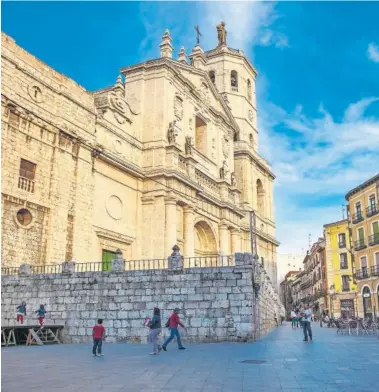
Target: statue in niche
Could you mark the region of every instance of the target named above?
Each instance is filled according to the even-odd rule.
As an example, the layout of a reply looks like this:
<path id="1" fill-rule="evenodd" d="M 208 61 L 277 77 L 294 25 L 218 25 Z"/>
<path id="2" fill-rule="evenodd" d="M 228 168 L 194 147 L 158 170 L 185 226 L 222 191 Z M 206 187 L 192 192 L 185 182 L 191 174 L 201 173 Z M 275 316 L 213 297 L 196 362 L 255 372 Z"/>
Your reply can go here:
<path id="1" fill-rule="evenodd" d="M 236 187 L 237 185 L 236 176 L 234 172 L 232 172 L 231 175 L 231 185 L 232 187 Z"/>
<path id="2" fill-rule="evenodd" d="M 225 161 L 224 159 L 223 164 L 220 170 L 220 178 L 222 179 L 226 179 L 228 172 L 228 166 L 226 160 Z"/>
<path id="3" fill-rule="evenodd" d="M 193 139 L 192 137 L 188 136 L 186 136 L 185 141 L 185 151 L 186 155 L 192 155 Z"/>
<path id="4" fill-rule="evenodd" d="M 178 135 L 177 131 L 175 127 L 176 123 L 176 120 L 175 120 L 171 122 L 170 123 L 169 125 L 167 137 L 170 144 L 172 144 L 176 142 L 176 139 Z"/>
<path id="5" fill-rule="evenodd" d="M 226 40 L 227 32 L 225 28 L 225 22 L 221 21 L 221 23 L 215 28 L 217 28 L 218 36 L 218 46 L 221 46 L 226 45 Z"/>

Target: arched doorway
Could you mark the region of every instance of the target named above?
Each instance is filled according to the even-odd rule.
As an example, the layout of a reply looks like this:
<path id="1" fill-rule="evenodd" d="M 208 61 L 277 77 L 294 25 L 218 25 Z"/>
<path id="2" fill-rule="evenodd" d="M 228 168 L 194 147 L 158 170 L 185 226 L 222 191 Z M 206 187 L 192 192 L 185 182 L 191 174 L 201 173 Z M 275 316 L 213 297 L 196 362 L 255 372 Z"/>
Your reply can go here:
<path id="1" fill-rule="evenodd" d="M 372 317 L 372 305 L 371 292 L 369 287 L 367 286 L 366 285 L 363 289 L 362 294 L 363 305 L 364 317 Z"/>
<path id="2" fill-rule="evenodd" d="M 217 244 L 214 233 L 208 223 L 204 221 L 200 221 L 195 224 L 195 257 L 213 256 L 217 255 Z"/>

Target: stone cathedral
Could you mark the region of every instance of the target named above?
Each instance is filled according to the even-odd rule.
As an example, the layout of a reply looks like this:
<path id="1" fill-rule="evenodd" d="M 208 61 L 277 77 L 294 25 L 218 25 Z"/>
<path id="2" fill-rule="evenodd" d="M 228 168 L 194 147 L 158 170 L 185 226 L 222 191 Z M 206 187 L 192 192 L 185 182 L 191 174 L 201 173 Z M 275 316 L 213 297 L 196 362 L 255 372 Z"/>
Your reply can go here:
<path id="1" fill-rule="evenodd" d="M 91 92 L 56 71 L 23 49 L 10 36 L 2 35 L 2 266 L 17 266 L 21 264 L 48 265 L 73 260 L 78 262 L 105 261 L 112 259 L 116 250 L 121 248 L 124 259 L 133 260 L 167 258 L 176 243 L 184 257 L 223 255 L 251 251 L 249 212 L 255 210 L 258 254 L 276 287 L 276 247 L 273 201 L 273 182 L 275 177 L 269 165 L 258 153 L 259 139 L 255 85 L 257 72 L 242 51 L 227 46 L 225 26 L 222 22 L 218 27 L 218 46 L 205 52 L 199 43 L 187 54 L 182 46 L 177 59 L 173 58 L 172 39 L 168 30 L 163 34 L 159 58 L 122 68 L 114 85 Z"/>

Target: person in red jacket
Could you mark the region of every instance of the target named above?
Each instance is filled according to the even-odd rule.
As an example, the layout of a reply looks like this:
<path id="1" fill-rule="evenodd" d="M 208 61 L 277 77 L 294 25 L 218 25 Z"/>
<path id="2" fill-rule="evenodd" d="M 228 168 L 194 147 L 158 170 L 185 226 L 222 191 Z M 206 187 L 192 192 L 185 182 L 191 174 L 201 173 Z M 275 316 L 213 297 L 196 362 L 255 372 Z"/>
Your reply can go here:
<path id="1" fill-rule="evenodd" d="M 102 351 L 102 343 L 105 337 L 105 329 L 103 325 L 103 321 L 102 319 L 98 319 L 97 323 L 93 328 L 93 342 L 94 342 L 93 346 L 93 350 L 92 352 L 94 357 L 99 356 L 103 356 Z"/>
<path id="2" fill-rule="evenodd" d="M 169 323 L 170 335 L 167 340 L 166 340 L 162 346 L 162 350 L 167 351 L 167 345 L 176 337 L 178 345 L 178 347 L 181 351 L 185 349 L 182 345 L 180 333 L 179 334 L 178 328 L 179 324 L 182 328 L 185 328 L 183 324 L 181 323 L 178 315 L 180 310 L 177 307 L 172 314 L 169 319 Z"/>

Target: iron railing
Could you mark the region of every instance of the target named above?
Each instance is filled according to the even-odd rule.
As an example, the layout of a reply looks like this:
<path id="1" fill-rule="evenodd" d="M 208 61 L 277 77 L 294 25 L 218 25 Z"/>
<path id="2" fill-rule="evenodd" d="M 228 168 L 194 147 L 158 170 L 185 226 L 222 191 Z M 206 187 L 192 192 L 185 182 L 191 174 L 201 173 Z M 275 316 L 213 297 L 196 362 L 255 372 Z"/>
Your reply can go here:
<path id="1" fill-rule="evenodd" d="M 370 235 L 368 239 L 368 242 L 369 246 L 373 246 L 379 244 L 379 233 L 375 233 L 371 235 Z"/>
<path id="2" fill-rule="evenodd" d="M 355 278 L 358 280 L 365 279 L 369 278 L 369 272 L 367 267 L 363 267 L 362 269 L 356 270 L 355 274 Z"/>
<path id="3" fill-rule="evenodd" d="M 352 215 L 352 220 L 353 224 L 359 223 L 359 222 L 363 221 L 364 217 L 363 218 L 363 213 L 360 211 Z"/>
<path id="4" fill-rule="evenodd" d="M 379 265 L 373 265 L 375 266 L 371 266 L 371 276 L 379 276 Z"/>
<path id="5" fill-rule="evenodd" d="M 339 248 L 346 248 L 346 241 L 339 241 L 338 244 Z"/>
<path id="6" fill-rule="evenodd" d="M 379 204 L 375 204 L 368 206 L 366 209 L 366 213 L 367 217 L 370 217 L 376 215 L 378 212 L 379 214 Z"/>
<path id="7" fill-rule="evenodd" d="M 235 266 L 234 255 L 224 256 L 214 255 L 216 256 L 205 256 L 199 257 L 183 258 L 183 268 L 207 268 Z M 124 260 L 124 271 L 159 270 L 168 269 L 168 258 L 162 259 L 130 260 Z M 91 272 L 111 272 L 111 261 L 106 262 L 93 262 L 75 263 L 74 268 L 74 272 L 78 273 Z M 61 274 L 63 271 L 62 264 L 57 264 L 55 265 L 31 266 L 31 273 L 36 275 Z M 1 275 L 19 275 L 20 267 L 1 267 Z"/>
<path id="8" fill-rule="evenodd" d="M 354 247 L 355 251 L 358 251 L 363 249 L 367 247 L 367 246 L 364 239 L 360 239 L 354 242 Z"/>

